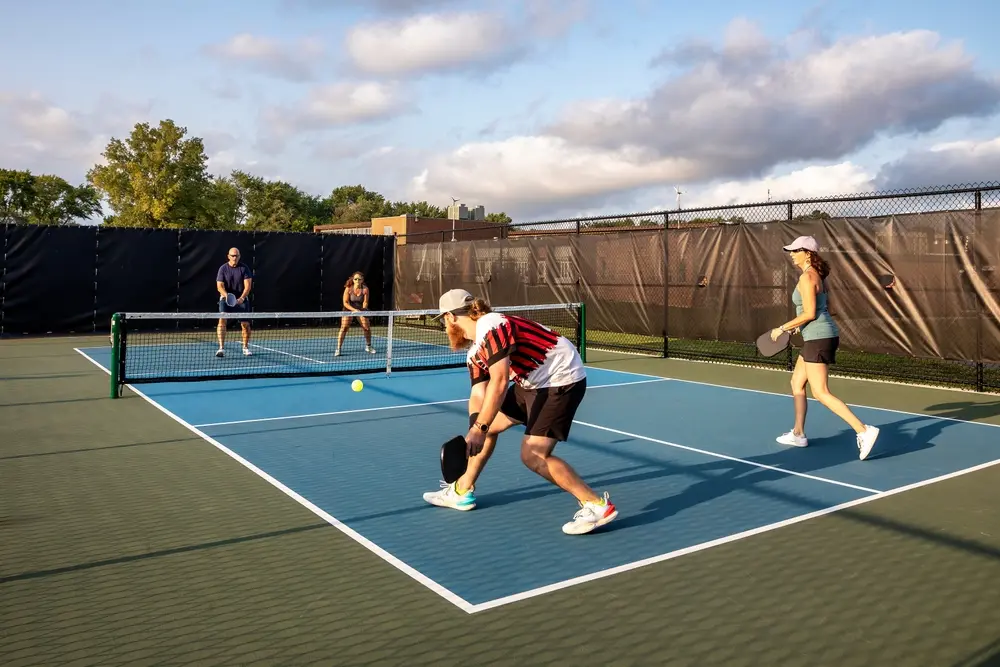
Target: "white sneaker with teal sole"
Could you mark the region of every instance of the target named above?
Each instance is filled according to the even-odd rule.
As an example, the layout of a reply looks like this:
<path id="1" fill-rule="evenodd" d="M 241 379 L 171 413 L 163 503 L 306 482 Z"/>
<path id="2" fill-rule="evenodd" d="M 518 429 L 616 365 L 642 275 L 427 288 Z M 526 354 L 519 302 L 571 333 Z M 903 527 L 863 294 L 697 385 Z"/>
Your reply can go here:
<path id="1" fill-rule="evenodd" d="M 462 511 L 466 511 L 474 509 L 476 505 L 476 499 L 472 489 L 467 490 L 464 494 L 459 494 L 456 489 L 457 482 L 450 484 L 442 482 L 440 491 L 423 493 L 423 497 L 425 501 L 433 505 L 441 507 L 450 508 Z"/>

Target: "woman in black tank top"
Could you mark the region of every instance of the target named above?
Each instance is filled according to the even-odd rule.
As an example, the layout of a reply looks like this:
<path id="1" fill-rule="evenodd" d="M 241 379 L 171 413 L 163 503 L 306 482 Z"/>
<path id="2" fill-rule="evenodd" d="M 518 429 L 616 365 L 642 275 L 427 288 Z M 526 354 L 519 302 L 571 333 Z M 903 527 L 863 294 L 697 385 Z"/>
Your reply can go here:
<path id="1" fill-rule="evenodd" d="M 359 313 L 368 309 L 369 290 L 364 281 L 364 275 L 360 272 L 355 272 L 346 282 L 342 300 L 344 310 Z M 363 330 L 366 342 L 365 352 L 372 354 L 376 352 L 372 345 L 369 319 L 361 315 L 343 316 L 342 318 L 335 356 L 340 356 L 343 342 L 354 318 L 359 320 Z"/>

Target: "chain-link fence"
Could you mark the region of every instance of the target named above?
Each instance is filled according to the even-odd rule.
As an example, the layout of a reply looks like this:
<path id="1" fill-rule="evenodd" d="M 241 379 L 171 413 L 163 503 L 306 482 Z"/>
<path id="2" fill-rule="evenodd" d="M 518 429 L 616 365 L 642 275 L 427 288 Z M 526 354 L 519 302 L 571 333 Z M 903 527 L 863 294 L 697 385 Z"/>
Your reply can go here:
<path id="1" fill-rule="evenodd" d="M 834 371 L 847 375 L 958 386 L 984 391 L 1000 391 L 1000 283 L 994 270 L 1000 262 L 1000 182 L 979 185 L 644 213 L 638 214 L 462 228 L 453 233 L 410 234 L 397 249 L 396 308 L 433 308 L 441 291 L 462 286 L 500 306 L 578 301 L 586 302 L 588 348 L 791 369 L 802 339 L 796 338 L 787 353 L 776 358 L 761 358 L 753 343 L 758 335 L 795 317 L 791 294 L 799 274 L 780 247 L 801 234 L 816 236 L 822 256 L 830 265 L 830 309 L 840 329 L 841 345 Z"/>

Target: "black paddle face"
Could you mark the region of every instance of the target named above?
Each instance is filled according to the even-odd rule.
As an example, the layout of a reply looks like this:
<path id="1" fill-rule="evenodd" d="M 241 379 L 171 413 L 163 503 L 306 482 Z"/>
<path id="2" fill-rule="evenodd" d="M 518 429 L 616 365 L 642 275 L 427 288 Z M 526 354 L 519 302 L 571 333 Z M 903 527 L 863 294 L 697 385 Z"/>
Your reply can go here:
<path id="1" fill-rule="evenodd" d="M 467 468 L 467 444 L 464 436 L 456 436 L 443 444 L 441 448 L 441 468 L 444 481 L 449 484 L 453 483 L 461 477 L 465 472 Z"/>
<path id="2" fill-rule="evenodd" d="M 790 340 L 790 334 L 786 332 L 781 334 L 776 341 L 771 341 L 771 331 L 768 331 L 758 337 L 756 343 L 759 353 L 766 357 L 771 357 L 786 349 Z"/>

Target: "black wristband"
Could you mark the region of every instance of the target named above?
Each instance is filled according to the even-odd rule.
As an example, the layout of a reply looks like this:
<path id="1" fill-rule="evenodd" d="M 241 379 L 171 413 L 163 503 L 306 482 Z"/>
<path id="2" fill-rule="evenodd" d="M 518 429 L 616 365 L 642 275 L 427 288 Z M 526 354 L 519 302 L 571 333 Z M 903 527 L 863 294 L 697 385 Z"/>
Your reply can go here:
<path id="1" fill-rule="evenodd" d="M 470 414 L 469 419 L 469 427 L 472 428 L 475 424 L 478 419 L 478 417 L 479 413 L 477 412 L 475 413 Z"/>

